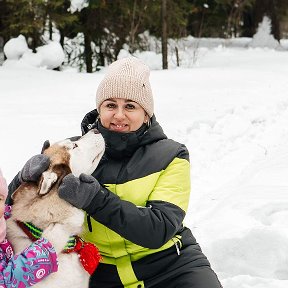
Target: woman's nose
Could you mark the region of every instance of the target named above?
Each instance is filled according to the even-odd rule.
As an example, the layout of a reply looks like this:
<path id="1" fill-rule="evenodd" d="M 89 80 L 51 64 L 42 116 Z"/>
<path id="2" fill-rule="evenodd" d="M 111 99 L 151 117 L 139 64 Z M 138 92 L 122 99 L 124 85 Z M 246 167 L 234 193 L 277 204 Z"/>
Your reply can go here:
<path id="1" fill-rule="evenodd" d="M 125 112 L 123 109 L 117 109 L 115 112 L 114 117 L 118 119 L 121 119 L 126 117 Z"/>

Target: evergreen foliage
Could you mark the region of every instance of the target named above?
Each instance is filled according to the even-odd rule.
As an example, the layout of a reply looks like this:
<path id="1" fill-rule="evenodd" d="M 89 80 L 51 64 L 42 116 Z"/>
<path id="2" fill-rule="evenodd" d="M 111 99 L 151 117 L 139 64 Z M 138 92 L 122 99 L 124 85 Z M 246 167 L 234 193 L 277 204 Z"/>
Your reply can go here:
<path id="1" fill-rule="evenodd" d="M 16 37 L 20 34 L 24 35 L 30 48 L 35 49 L 53 38 L 56 34 L 60 35 L 60 42 L 66 54 L 66 58 L 69 64 L 75 62 L 88 72 L 92 72 L 114 61 L 124 45 L 128 47 L 130 53 L 147 49 L 147 43 L 142 39 L 145 33 L 161 38 L 162 27 L 161 18 L 161 8 L 162 0 L 91 0 L 86 3 L 90 4 L 80 11 L 70 11 L 71 0 L 0 0 L 0 38 L 6 42 L 12 37 Z M 195 37 L 223 37 L 227 38 L 243 36 L 253 36 L 264 15 L 269 16 L 272 21 L 272 33 L 279 41 L 279 21 L 288 17 L 288 1 L 284 0 L 167 0 L 167 37 L 175 39 L 191 35 Z"/>

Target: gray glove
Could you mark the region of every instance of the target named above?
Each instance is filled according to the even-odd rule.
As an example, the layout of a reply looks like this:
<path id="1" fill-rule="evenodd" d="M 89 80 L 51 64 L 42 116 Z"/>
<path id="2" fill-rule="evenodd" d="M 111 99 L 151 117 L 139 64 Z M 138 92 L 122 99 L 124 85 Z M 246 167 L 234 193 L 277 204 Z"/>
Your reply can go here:
<path id="1" fill-rule="evenodd" d="M 65 200 L 77 208 L 85 210 L 89 205 L 101 188 L 101 186 L 97 180 L 93 176 L 84 174 L 82 173 L 77 179 L 73 174 L 69 174 L 63 178 L 62 183 L 58 190 L 59 197 Z"/>
<path id="2" fill-rule="evenodd" d="M 19 179 L 21 183 L 24 182 L 37 182 L 43 172 L 48 169 L 48 168 L 50 164 L 50 160 L 48 156 L 42 154 L 38 154 L 29 159 L 26 163 L 22 169 L 19 174 Z"/>

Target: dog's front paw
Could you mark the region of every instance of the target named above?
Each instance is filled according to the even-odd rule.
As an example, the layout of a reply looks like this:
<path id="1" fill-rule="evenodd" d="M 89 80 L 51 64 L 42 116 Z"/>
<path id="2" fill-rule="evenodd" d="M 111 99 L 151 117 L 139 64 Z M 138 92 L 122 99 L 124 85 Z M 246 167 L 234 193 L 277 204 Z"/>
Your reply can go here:
<path id="1" fill-rule="evenodd" d="M 69 229 L 67 229 L 66 225 L 60 224 L 56 223 L 58 224 L 50 224 L 43 232 L 42 237 L 47 239 L 52 244 L 55 249 L 56 253 L 59 254 L 64 248 L 68 241 L 71 234 L 70 233 Z"/>

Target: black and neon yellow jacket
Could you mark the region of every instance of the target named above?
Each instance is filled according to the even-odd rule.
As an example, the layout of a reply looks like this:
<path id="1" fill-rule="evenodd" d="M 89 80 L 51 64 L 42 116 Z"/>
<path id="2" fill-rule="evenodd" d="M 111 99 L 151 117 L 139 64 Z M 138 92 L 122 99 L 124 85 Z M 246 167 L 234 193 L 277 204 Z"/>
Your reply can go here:
<path id="1" fill-rule="evenodd" d="M 93 110 L 85 116 L 82 122 L 82 133 L 84 134 L 93 127 L 98 128 L 106 141 L 106 151 L 93 175 L 102 184 L 102 188 L 96 195 L 86 210 L 87 214 L 83 236 L 85 240 L 95 243 L 99 249 L 103 259 L 91 278 L 90 287 L 112 288 L 121 287 L 134 288 L 155 287 L 160 288 L 168 286 L 164 283 L 169 283 L 171 287 L 179 287 L 173 281 L 178 274 L 183 280 L 183 275 L 191 275 L 191 271 L 199 271 L 199 267 L 211 266 L 189 229 L 182 224 L 188 206 L 190 190 L 190 172 L 189 155 L 185 146 L 167 138 L 154 116 L 151 120 L 151 125 L 148 129 L 144 126 L 134 133 L 119 133 L 110 131 L 101 126 L 96 120 L 98 116 L 97 110 Z M 21 183 L 17 174 L 9 185 L 8 205 L 13 203 L 11 195 Z M 201 278 L 197 277 L 192 282 L 198 287 L 202 287 Z M 189 279 L 185 287 L 192 287 Z"/>
<path id="2" fill-rule="evenodd" d="M 177 258 L 183 242 L 186 229 L 183 225 L 183 221 L 188 206 L 190 191 L 190 172 L 189 155 L 185 146 L 167 138 L 162 129 L 153 115 L 150 128 L 142 126 L 138 131 L 131 133 L 120 133 L 109 131 L 96 121 L 98 111 L 94 110 L 85 116 L 82 123 L 82 132 L 86 133 L 93 124 L 102 134 L 106 143 L 106 151 L 99 165 L 92 175 L 102 184 L 103 188 L 95 197 L 85 212 L 92 217 L 91 224 L 86 221 L 86 228 L 83 235 L 84 239 L 96 244 L 103 258 L 102 263 L 116 266 L 118 275 L 124 287 L 144 287 L 145 279 L 149 279 L 150 275 L 147 269 L 147 259 L 154 259 L 157 254 L 172 247 Z M 102 268 L 95 270 L 101 274 Z M 193 238 L 189 232 L 189 241 Z M 144 263 L 142 269 L 140 263 Z"/>

